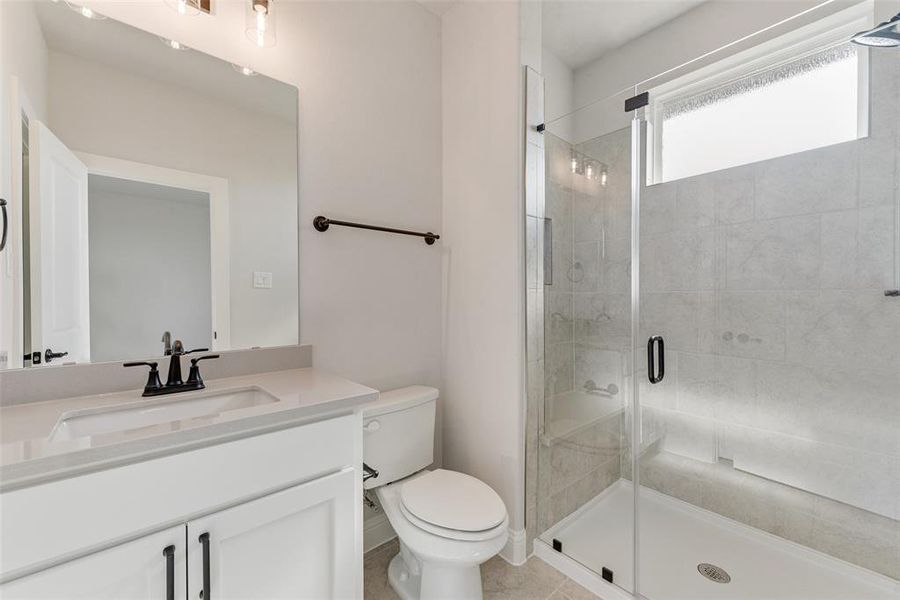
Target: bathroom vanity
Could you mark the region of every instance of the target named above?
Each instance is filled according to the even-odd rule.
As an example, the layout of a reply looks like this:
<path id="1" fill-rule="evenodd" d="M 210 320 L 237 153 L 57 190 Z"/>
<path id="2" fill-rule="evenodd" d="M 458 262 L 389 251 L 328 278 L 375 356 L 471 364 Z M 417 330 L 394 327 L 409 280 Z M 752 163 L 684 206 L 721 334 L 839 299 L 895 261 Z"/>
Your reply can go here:
<path id="1" fill-rule="evenodd" d="M 362 595 L 362 431 L 359 407 L 378 398 L 375 390 L 308 368 L 211 380 L 204 391 L 174 394 L 163 398 L 142 398 L 140 390 L 0 407 L 4 431 L 0 472 L 0 518 L 3 546 L 0 562 L 0 596 L 7 598 L 180 598 L 356 598 Z"/>
<path id="2" fill-rule="evenodd" d="M 5 599 L 359 598 L 362 594 L 362 430 L 358 407 L 377 398 L 375 390 L 312 369 L 311 351 L 299 343 L 298 89 L 246 65 L 249 54 L 229 42 L 207 45 L 206 52 L 103 14 L 106 8 L 29 0 L 0 3 L 5 43 L 0 73 L 4 126 L 0 128 L 0 148 L 10 170 L 3 192 L 0 299 L 0 595 Z M 229 16 L 217 11 L 191 22 L 225 40 Z M 165 28 L 180 17 L 174 12 L 145 25 Z"/>

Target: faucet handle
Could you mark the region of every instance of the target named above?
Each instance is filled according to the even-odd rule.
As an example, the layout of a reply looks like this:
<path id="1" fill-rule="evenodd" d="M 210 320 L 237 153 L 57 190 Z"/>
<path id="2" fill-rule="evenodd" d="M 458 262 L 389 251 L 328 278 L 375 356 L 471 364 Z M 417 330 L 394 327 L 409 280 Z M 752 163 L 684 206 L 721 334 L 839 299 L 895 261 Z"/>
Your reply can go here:
<path id="1" fill-rule="evenodd" d="M 198 352 L 205 352 L 209 351 L 209 348 L 197 348 L 182 352 L 185 355 Z"/>
<path id="2" fill-rule="evenodd" d="M 202 389 L 205 385 L 200 374 L 198 363 L 203 360 L 212 359 L 216 359 L 221 356 L 217 354 L 210 355 L 207 355 L 191 359 L 191 365 L 188 378 L 186 384 L 192 385 L 197 387 L 197 389 Z"/>
<path id="3" fill-rule="evenodd" d="M 122 365 L 125 367 L 148 366 L 150 369 L 147 382 L 144 389 L 144 395 L 162 389 L 162 385 L 159 376 L 158 363 L 154 361 L 149 362 L 139 361 L 137 362 L 127 362 Z"/>

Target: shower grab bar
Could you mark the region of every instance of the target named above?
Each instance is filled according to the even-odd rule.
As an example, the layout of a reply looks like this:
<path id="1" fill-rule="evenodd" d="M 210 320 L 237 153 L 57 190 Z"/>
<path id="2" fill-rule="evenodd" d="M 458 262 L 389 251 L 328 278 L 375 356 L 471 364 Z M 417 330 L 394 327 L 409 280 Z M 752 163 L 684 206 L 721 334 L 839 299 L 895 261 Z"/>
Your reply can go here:
<path id="1" fill-rule="evenodd" d="M 371 225 L 330 219 L 320 215 L 315 217 L 313 221 L 314 228 L 318 231 L 323 232 L 327 231 L 330 225 L 334 225 L 354 228 L 371 230 L 413 236 L 422 237 L 427 245 L 433 245 L 436 240 L 440 239 L 440 235 L 430 232 L 418 232 L 400 229 Z"/>

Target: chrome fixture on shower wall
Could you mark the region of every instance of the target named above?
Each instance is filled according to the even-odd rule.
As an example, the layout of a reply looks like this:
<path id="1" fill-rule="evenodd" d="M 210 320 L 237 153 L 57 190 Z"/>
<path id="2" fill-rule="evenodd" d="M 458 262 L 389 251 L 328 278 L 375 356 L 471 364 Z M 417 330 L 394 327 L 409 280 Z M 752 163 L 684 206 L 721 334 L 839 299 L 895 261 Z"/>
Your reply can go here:
<path id="1" fill-rule="evenodd" d="M 851 41 L 857 44 L 869 47 L 900 47 L 900 12 L 890 20 L 882 23 L 872 29 L 860 32 L 853 36 Z"/>

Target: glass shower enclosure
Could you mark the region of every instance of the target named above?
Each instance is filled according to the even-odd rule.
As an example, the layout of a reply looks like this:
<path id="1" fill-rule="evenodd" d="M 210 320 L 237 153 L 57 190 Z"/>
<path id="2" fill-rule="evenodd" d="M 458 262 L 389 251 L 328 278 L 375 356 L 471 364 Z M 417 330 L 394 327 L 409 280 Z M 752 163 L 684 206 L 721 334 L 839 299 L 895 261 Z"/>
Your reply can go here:
<path id="1" fill-rule="evenodd" d="M 900 48 L 868 48 L 851 43 L 852 34 L 874 19 L 871 3 L 815 13 L 711 53 L 544 125 L 540 173 L 528 180 L 541 189 L 526 218 L 529 264 L 528 374 L 527 525 L 536 553 L 604 597 L 691 598 L 896 598 L 900 592 L 900 280 Z"/>

